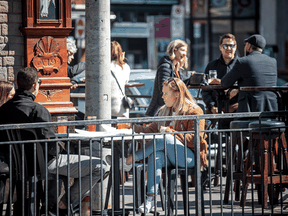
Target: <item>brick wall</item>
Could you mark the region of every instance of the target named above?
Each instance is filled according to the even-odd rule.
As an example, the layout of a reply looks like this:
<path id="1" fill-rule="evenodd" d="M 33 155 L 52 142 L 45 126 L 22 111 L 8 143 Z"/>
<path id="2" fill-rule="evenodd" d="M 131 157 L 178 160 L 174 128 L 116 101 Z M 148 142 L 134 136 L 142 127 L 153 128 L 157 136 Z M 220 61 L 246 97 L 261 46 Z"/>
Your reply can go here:
<path id="1" fill-rule="evenodd" d="M 15 74 L 19 69 L 24 67 L 24 37 L 21 33 L 19 29 L 22 25 L 22 0 L 6 0 L 2 1 L 0 0 L 0 80 L 10 81 L 14 81 Z"/>

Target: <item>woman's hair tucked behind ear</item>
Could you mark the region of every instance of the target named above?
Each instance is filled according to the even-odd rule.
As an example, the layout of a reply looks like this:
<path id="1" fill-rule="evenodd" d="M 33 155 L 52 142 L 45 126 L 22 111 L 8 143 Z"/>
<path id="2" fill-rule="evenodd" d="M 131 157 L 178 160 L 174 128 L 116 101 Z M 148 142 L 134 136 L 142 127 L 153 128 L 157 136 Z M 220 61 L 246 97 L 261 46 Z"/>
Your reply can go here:
<path id="1" fill-rule="evenodd" d="M 175 54 L 174 52 L 182 47 L 186 47 L 188 50 L 188 46 L 187 43 L 179 39 L 177 39 L 175 40 L 170 42 L 167 48 L 167 51 L 166 52 L 169 56 L 171 60 L 174 60 L 175 58 Z M 188 66 L 188 61 L 186 55 L 185 57 L 182 65 L 180 65 L 181 69 L 182 67 L 187 68 Z"/>
<path id="2" fill-rule="evenodd" d="M 177 78 L 172 78 L 164 82 L 164 86 L 168 86 L 171 90 L 175 91 L 179 91 L 179 97 L 177 101 L 174 103 L 179 104 L 179 105 L 177 110 L 175 110 L 175 115 L 185 115 L 187 111 L 192 107 L 190 106 L 194 107 L 198 106 L 195 100 L 190 93 L 185 84 L 181 80 Z M 160 108 L 160 109 L 158 113 L 158 116 L 172 116 L 173 109 L 172 107 L 168 107 L 165 105 Z M 160 129 L 160 126 L 165 126 L 166 122 L 162 121 L 163 122 L 157 122 L 158 130 Z M 173 79 L 176 81 L 174 83 Z"/>

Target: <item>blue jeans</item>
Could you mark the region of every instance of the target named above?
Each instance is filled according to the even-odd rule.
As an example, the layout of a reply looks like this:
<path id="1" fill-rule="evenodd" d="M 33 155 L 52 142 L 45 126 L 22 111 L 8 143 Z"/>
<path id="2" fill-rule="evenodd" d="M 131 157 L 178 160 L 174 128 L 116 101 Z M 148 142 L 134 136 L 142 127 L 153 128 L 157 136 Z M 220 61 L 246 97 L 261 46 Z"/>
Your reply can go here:
<path id="1" fill-rule="evenodd" d="M 160 180 L 162 176 L 162 168 L 165 167 L 164 141 L 164 138 L 160 138 L 155 140 L 156 146 L 156 169 L 154 166 L 154 150 L 153 143 L 154 145 L 154 140 L 149 141 L 145 146 L 145 158 L 149 157 L 148 159 L 147 180 L 147 184 L 148 190 L 147 194 L 155 194 L 155 188 L 157 193 L 159 185 Z M 175 151 L 174 136 L 169 133 L 166 137 L 167 167 L 175 167 L 176 163 L 175 158 Z M 183 143 L 176 139 L 176 147 L 177 151 L 178 167 L 185 168 L 185 153 L 184 149 L 185 147 Z M 195 162 L 194 155 L 193 151 L 187 147 L 187 167 L 190 168 L 194 167 Z M 135 153 L 135 157 L 136 161 L 144 159 L 143 157 L 144 147 Z M 154 169 L 155 169 L 156 173 L 156 183 L 154 186 Z"/>

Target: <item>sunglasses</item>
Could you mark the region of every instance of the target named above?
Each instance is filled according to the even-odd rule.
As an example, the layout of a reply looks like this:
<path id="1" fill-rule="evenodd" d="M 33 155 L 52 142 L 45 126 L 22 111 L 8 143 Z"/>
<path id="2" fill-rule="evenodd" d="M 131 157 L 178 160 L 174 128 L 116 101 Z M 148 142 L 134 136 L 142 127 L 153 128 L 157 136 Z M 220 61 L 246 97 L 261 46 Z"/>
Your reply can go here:
<path id="1" fill-rule="evenodd" d="M 40 86 L 42 84 L 42 80 L 38 80 L 37 84 L 38 83 Z"/>
<path id="2" fill-rule="evenodd" d="M 221 46 L 225 49 L 227 49 L 229 47 L 231 49 L 233 49 L 235 46 L 235 44 L 221 44 Z"/>
<path id="3" fill-rule="evenodd" d="M 170 82 L 174 81 L 174 82 L 176 86 L 178 90 L 179 88 L 175 79 L 171 77 L 167 80 L 169 84 Z"/>

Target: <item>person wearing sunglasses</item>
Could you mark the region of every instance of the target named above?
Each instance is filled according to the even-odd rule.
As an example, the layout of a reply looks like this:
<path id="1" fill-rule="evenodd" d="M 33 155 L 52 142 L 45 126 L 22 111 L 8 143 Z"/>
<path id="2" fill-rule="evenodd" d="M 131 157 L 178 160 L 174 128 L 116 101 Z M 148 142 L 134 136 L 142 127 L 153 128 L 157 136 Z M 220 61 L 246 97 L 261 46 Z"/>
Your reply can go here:
<path id="1" fill-rule="evenodd" d="M 275 58 L 272 58 L 262 53 L 262 52 L 266 45 L 266 41 L 264 37 L 258 34 L 254 34 L 244 40 L 244 52 L 245 56 L 237 60 L 232 70 L 224 76 L 221 80 L 221 85 L 225 87 L 229 87 L 233 85 L 237 80 L 238 83 L 238 87 L 253 86 L 277 86 L 277 62 Z M 250 92 L 246 91 L 240 91 L 238 99 L 239 103 L 238 107 L 237 112 L 254 112 L 273 111 L 277 111 L 278 107 L 276 95 L 272 92 L 267 91 L 263 92 L 257 91 Z"/>
<path id="2" fill-rule="evenodd" d="M 173 77 L 181 79 L 187 86 L 189 82 L 189 78 L 183 75 L 180 71 L 184 68 L 187 68 L 188 64 L 187 54 L 188 48 L 188 44 L 183 41 L 178 39 L 170 42 L 167 48 L 166 55 L 161 58 L 158 64 L 154 84 L 152 99 L 147 109 L 146 114 L 148 116 L 153 116 L 156 114 L 160 107 L 164 105 L 164 100 L 163 102 L 162 95 L 163 83 L 169 78 Z"/>
<path id="3" fill-rule="evenodd" d="M 229 33 L 221 36 L 219 42 L 219 48 L 221 53 L 220 57 L 210 62 L 205 69 L 204 73 L 208 75 L 209 75 L 209 70 L 216 70 L 217 72 L 217 78 L 221 79 L 225 74 L 229 73 L 229 71 L 233 68 L 238 57 L 236 53 L 237 48 L 237 44 L 235 36 Z M 202 92 L 202 96 L 203 100 L 206 105 L 207 108 L 206 113 L 209 114 L 216 114 L 218 113 L 216 93 L 214 91 L 210 90 L 203 90 Z M 235 112 L 238 106 L 237 99 L 238 101 L 238 94 L 236 94 L 230 101 L 229 112 Z M 216 122 L 212 122 L 212 125 L 215 125 Z"/>
<path id="4" fill-rule="evenodd" d="M 175 151 L 175 143 L 177 150 L 177 160 L 178 166 L 184 168 L 185 166 L 184 144 L 186 137 L 187 145 L 187 165 L 189 169 L 195 166 L 194 153 L 194 133 L 188 132 L 185 137 L 182 133 L 175 135 L 177 139 L 174 139 L 174 135 L 168 133 L 165 137 L 156 139 L 156 153 L 154 150 L 154 140 L 151 140 L 145 144 L 145 157 L 148 157 L 147 180 L 147 187 L 148 191 L 147 194 L 146 207 L 143 203 L 138 209 L 139 213 L 144 213 L 144 208 L 147 214 L 151 211 L 154 206 L 154 201 L 155 193 L 158 189 L 160 180 L 162 175 L 162 168 L 165 167 L 164 141 L 166 142 L 167 160 L 168 167 L 175 167 L 176 162 Z M 195 115 L 203 115 L 203 110 L 198 105 L 193 97 L 192 97 L 183 81 L 177 78 L 170 78 L 163 83 L 163 93 L 162 97 L 165 104 L 160 109 L 158 116 L 172 116 Z M 194 131 L 194 120 L 178 120 L 174 121 L 153 122 L 147 127 L 136 125 L 134 127 L 136 133 L 158 133 L 156 132 L 167 133 L 185 131 Z M 201 166 L 207 167 L 207 143 L 203 131 L 200 135 L 200 156 Z M 127 171 L 131 170 L 133 157 L 131 153 L 126 159 L 124 157 L 124 168 Z M 135 161 L 143 160 L 143 154 L 144 148 L 140 148 L 134 155 Z M 205 124 L 205 120 L 201 118 L 199 125 L 199 130 L 204 130 Z M 156 184 L 154 184 L 154 170 L 155 168 L 156 172 Z M 156 167 L 154 168 L 154 153 L 156 154 Z M 120 168 L 122 165 L 122 160 L 120 160 Z"/>

